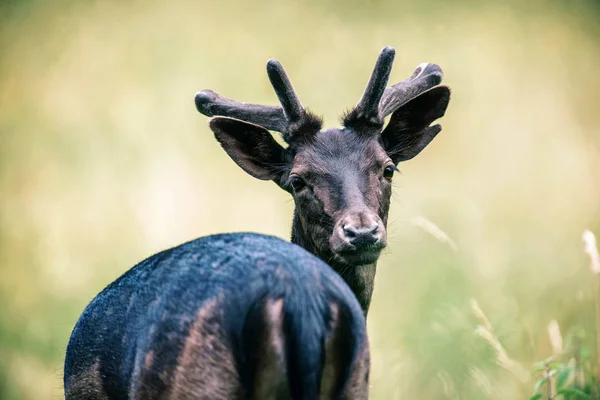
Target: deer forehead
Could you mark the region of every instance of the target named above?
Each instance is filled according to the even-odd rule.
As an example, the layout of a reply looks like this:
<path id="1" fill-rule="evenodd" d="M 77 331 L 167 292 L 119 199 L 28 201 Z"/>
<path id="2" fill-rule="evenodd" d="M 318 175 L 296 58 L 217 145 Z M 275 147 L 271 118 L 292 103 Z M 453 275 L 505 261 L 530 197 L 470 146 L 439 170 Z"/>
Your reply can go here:
<path id="1" fill-rule="evenodd" d="M 375 169 L 379 169 L 390 160 L 379 141 L 368 137 L 363 137 L 350 130 L 331 129 L 326 131 L 319 132 L 312 141 L 297 149 L 293 161 L 292 172 L 299 174 L 313 173 L 318 174 L 339 174 L 352 171 L 365 172 Z"/>

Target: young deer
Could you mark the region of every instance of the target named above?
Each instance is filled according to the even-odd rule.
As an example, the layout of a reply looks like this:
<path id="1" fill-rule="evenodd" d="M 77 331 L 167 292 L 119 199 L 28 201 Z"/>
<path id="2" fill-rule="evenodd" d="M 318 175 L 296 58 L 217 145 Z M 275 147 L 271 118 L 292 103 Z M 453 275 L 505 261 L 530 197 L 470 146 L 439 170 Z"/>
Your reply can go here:
<path id="1" fill-rule="evenodd" d="M 238 233 L 208 236 L 159 253 L 141 262 L 103 290 L 86 308 L 74 328 L 67 349 L 64 374 L 65 396 L 67 400 L 214 400 L 271 399 L 275 400 L 368 399 L 369 350 L 363 313 L 356 299 L 343 280 L 320 259 L 298 246 L 273 237 L 255 234 Z"/>
<path id="2" fill-rule="evenodd" d="M 235 101 L 208 90 L 196 93 L 195 103 L 199 112 L 214 119 L 209 123 L 214 135 L 228 155 L 246 172 L 256 178 L 273 181 L 293 196 L 295 203 L 291 241 L 303 247 L 326 262 L 343 277 L 357 297 L 366 317 L 372 296 L 377 261 L 381 250 L 386 246 L 386 228 L 391 192 L 391 180 L 399 162 L 411 159 L 424 149 L 441 130 L 440 125 L 429 125 L 444 114 L 450 100 L 450 89 L 440 84 L 443 75 L 440 67 L 434 64 L 420 64 L 408 80 L 386 88 L 395 53 L 393 48 L 387 46 L 381 52 L 365 91 L 355 108 L 343 117 L 343 128 L 322 130 L 322 121 L 302 106 L 282 66 L 275 59 L 267 62 L 267 73 L 282 107 L 248 104 Z M 285 149 L 273 139 L 268 130 L 279 131 L 288 145 Z M 384 119 L 391 114 L 390 120 L 384 130 Z"/>

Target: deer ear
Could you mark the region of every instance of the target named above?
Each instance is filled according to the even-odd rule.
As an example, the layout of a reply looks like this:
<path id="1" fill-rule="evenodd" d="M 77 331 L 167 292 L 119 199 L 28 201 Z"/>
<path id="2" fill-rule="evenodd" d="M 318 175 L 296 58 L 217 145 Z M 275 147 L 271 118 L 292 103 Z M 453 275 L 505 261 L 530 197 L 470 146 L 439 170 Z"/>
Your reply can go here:
<path id="1" fill-rule="evenodd" d="M 387 126 L 382 133 L 382 141 L 385 149 L 389 156 L 395 164 L 411 159 L 423 150 L 441 130 L 441 125 L 430 126 L 431 123 L 444 115 L 450 99 L 450 89 L 446 86 L 438 86 L 424 92 L 401 106 L 393 113 Z"/>
<path id="2" fill-rule="evenodd" d="M 277 180 L 281 177 L 282 167 L 285 162 L 285 149 L 275 141 L 270 132 L 264 127 L 235 119 L 223 117 L 214 117 L 210 123 L 210 127 L 219 143 L 232 160 L 251 176 L 263 180 Z"/>

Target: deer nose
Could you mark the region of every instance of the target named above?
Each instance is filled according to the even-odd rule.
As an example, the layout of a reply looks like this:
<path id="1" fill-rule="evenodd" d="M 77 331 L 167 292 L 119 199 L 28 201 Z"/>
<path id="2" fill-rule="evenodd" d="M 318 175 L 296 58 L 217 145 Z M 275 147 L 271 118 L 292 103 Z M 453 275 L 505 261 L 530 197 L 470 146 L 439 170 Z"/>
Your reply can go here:
<path id="1" fill-rule="evenodd" d="M 379 231 L 379 225 L 377 222 L 373 222 L 370 226 L 366 227 L 358 227 L 351 225 L 344 225 L 343 230 L 345 237 L 351 245 L 358 247 L 363 247 L 371 245 L 377 243 L 380 238 Z"/>

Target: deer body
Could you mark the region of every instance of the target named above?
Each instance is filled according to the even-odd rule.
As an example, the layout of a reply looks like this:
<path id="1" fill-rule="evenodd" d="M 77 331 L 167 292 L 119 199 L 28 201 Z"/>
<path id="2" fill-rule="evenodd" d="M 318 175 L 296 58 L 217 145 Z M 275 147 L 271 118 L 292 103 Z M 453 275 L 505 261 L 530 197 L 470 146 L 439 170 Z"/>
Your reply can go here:
<path id="1" fill-rule="evenodd" d="M 74 328 L 67 350 L 64 381 L 66 399 L 80 400 L 155 399 L 183 400 L 270 399 L 367 399 L 369 355 L 364 317 L 358 303 L 342 279 L 323 262 L 298 246 L 270 236 L 240 233 L 208 236 L 159 253 L 141 262 L 103 290 L 87 307 Z"/>

